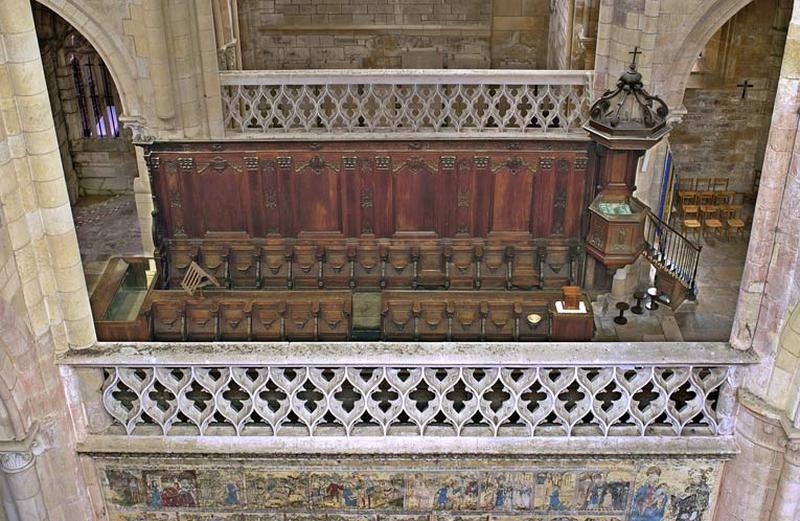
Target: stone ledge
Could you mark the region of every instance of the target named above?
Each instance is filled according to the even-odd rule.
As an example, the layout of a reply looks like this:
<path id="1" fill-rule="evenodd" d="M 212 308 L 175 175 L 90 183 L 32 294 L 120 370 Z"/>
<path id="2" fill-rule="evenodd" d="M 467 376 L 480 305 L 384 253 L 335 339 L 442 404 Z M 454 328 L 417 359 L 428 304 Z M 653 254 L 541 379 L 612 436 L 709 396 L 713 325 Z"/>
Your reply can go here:
<path id="1" fill-rule="evenodd" d="M 300 364 L 304 366 L 359 366 L 363 367 L 386 366 L 508 367 L 523 366 L 589 367 L 598 366 L 690 366 L 749 365 L 758 362 L 755 352 L 736 350 L 725 342 L 562 342 L 558 343 L 444 342 L 283 342 L 266 343 L 230 342 L 202 343 L 168 343 L 150 342 L 128 343 L 99 342 L 91 348 L 71 351 L 59 357 L 57 363 L 62 365 L 95 367 L 112 366 L 290 366 Z"/>
<path id="2" fill-rule="evenodd" d="M 709 456 L 728 459 L 739 453 L 733 436 L 716 437 L 648 438 L 575 437 L 529 438 L 477 438 L 359 437 L 314 438 L 304 437 L 231 437 L 90 435 L 78 445 L 77 452 L 85 454 L 150 454 L 154 453 L 183 454 L 224 454 L 228 456 L 238 454 L 273 456 L 295 454 L 334 455 L 338 454 L 359 455 L 471 455 L 527 455 L 539 457 L 619 457 L 622 453 L 627 457 L 650 457 Z"/>

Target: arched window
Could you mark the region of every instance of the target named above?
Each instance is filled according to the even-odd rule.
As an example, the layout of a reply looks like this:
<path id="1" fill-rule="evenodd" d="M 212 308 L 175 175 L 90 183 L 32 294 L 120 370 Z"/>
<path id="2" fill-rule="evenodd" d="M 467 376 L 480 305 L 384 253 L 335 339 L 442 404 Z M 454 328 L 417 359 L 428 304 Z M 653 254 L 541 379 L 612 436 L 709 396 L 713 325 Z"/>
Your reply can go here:
<path id="1" fill-rule="evenodd" d="M 116 98 L 112 83 L 107 68 L 100 57 L 80 35 L 72 32 L 65 39 L 64 50 L 67 54 L 66 59 L 71 69 L 73 83 L 76 95 L 76 101 L 81 123 L 82 137 L 87 138 L 114 138 L 119 137 L 119 124 Z"/>

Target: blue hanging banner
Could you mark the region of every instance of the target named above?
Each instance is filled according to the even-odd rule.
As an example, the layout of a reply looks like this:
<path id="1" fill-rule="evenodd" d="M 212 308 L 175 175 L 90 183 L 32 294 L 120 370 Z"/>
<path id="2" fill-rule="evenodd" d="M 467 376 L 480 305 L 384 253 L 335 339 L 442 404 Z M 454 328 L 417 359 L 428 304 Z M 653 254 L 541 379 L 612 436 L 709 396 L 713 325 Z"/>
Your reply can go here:
<path id="1" fill-rule="evenodd" d="M 674 194 L 677 184 L 677 176 L 674 175 L 673 160 L 671 149 L 668 144 L 664 164 L 658 210 L 657 214 L 660 219 L 665 222 L 669 222 Z"/>

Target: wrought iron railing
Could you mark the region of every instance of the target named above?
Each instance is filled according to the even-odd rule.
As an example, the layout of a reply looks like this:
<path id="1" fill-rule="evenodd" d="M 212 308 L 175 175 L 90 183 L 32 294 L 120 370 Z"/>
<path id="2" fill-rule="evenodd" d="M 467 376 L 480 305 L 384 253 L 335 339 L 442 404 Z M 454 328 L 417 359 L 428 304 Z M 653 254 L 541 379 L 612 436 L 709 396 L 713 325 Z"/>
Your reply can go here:
<path id="1" fill-rule="evenodd" d="M 669 273 L 685 287 L 690 292 L 696 294 L 697 288 L 696 283 L 697 271 L 702 247 L 694 243 L 649 211 L 646 216 L 644 231 L 644 237 L 646 245 L 643 255 L 658 269 Z"/>
<path id="2" fill-rule="evenodd" d="M 732 433 L 736 366 L 753 362 L 753 356 L 722 343 L 650 343 L 646 349 L 632 344 L 501 344 L 497 343 L 433 345 L 427 344 L 356 343 L 334 344 L 276 344 L 153 345 L 147 344 L 120 345 L 70 355 L 64 363 L 76 368 L 103 371 L 102 407 L 110 417 L 109 433 L 121 435 L 179 436 L 346 437 L 358 436 L 477 437 L 641 437 L 720 436 Z"/>
<path id="3" fill-rule="evenodd" d="M 352 137 L 407 134 L 535 134 L 584 136 L 582 126 L 587 121 L 591 98 L 591 71 L 437 70 L 320 70 L 316 71 L 224 71 L 220 73 L 225 127 L 227 134 L 282 137 L 311 134 Z"/>

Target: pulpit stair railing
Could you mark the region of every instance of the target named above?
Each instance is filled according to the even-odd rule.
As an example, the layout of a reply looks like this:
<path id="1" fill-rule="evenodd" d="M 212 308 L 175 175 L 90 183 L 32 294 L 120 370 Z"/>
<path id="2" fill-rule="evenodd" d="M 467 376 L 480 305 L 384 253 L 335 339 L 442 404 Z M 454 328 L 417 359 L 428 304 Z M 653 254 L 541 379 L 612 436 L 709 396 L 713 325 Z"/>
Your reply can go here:
<path id="1" fill-rule="evenodd" d="M 696 296 L 697 290 L 696 280 L 699 261 L 702 246 L 695 244 L 668 224 L 660 219 L 653 212 L 647 212 L 645 221 L 644 232 L 645 247 L 642 254 L 657 270 L 672 277 L 686 288 L 688 297 Z"/>

